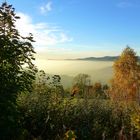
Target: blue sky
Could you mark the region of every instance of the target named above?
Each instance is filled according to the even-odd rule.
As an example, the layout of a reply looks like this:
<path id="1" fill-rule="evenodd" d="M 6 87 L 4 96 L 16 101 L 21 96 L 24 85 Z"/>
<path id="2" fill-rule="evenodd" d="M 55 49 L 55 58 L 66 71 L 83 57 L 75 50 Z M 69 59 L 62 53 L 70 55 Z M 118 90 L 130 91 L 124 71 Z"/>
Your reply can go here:
<path id="1" fill-rule="evenodd" d="M 8 0 L 6 1 L 11 4 L 15 7 L 17 14 L 22 18 L 16 24 L 18 29 L 20 30 L 21 34 L 25 35 L 29 32 L 33 32 L 36 42 L 34 45 L 37 52 L 37 56 L 39 59 L 56 58 L 72 58 L 94 56 L 119 55 L 125 46 L 128 45 L 131 47 L 140 55 L 140 0 L 30 0 Z M 0 0 L 2 3 L 4 0 Z"/>

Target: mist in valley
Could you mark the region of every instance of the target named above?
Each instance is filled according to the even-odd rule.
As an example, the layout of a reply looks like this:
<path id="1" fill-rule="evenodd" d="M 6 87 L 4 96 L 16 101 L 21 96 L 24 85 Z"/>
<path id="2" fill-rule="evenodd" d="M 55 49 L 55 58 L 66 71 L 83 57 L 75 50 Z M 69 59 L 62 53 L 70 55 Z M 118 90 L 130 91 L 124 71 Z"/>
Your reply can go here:
<path id="1" fill-rule="evenodd" d="M 43 69 L 46 73 L 53 75 L 56 74 L 61 76 L 61 82 L 65 89 L 72 86 L 73 78 L 77 75 L 81 73 L 83 74 L 87 74 L 90 76 L 93 83 L 95 82 L 108 83 L 110 83 L 109 82 L 111 78 L 113 73 L 112 68 L 113 62 L 111 61 L 90 61 L 72 60 L 38 60 L 36 63 L 39 69 Z"/>

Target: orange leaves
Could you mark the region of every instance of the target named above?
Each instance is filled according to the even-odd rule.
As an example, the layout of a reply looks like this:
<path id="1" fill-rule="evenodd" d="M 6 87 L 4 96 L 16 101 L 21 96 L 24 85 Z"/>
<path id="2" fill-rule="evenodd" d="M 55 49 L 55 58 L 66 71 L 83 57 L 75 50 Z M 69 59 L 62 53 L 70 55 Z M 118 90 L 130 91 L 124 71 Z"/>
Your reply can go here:
<path id="1" fill-rule="evenodd" d="M 123 100 L 125 99 L 130 100 L 136 100 L 137 97 L 139 93 L 138 89 L 140 85 L 140 75 L 139 77 L 140 70 L 140 66 L 138 62 L 138 58 L 135 53 L 134 50 L 128 47 L 122 52 L 122 53 L 119 59 L 115 61 L 114 66 L 113 64 L 114 72 L 114 76 L 111 83 L 112 85 L 111 92 L 111 96 L 116 99 Z"/>
<path id="2" fill-rule="evenodd" d="M 76 95 L 78 92 L 79 94 L 80 89 L 76 86 L 74 86 L 72 90 L 71 95 L 72 97 Z"/>

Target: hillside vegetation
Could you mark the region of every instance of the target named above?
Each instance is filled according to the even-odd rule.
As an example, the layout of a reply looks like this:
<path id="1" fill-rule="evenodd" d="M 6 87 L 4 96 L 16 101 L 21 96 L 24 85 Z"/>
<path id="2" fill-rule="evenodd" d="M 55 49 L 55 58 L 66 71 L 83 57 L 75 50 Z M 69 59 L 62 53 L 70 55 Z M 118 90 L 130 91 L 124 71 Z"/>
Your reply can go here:
<path id="1" fill-rule="evenodd" d="M 92 83 L 90 76 L 87 74 L 79 74 L 74 78 L 72 86 L 70 89 L 64 89 L 61 83 L 61 77 L 58 75 L 49 76 L 42 70 L 38 70 L 34 65 L 33 61 L 35 60 L 34 55 L 34 50 L 32 43 L 34 42 L 32 34 L 26 37 L 21 36 L 15 25 L 16 20 L 20 18 L 16 16 L 15 9 L 10 5 L 3 3 L 0 8 L 0 115 L 0 140 L 136 140 L 140 139 L 140 67 L 139 60 L 134 50 L 129 47 L 125 48 L 120 56 L 114 63 L 113 68 L 113 77 L 109 85 L 98 82 Z"/>

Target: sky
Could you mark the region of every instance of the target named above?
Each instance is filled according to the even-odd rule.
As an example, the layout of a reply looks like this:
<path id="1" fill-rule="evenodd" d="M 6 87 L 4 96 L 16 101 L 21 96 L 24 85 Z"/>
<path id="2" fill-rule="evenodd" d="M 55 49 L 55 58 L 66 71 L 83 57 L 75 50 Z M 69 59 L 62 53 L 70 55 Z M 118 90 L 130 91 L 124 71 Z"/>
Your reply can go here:
<path id="1" fill-rule="evenodd" d="M 140 0 L 7 0 L 8 4 L 12 4 L 16 11 L 17 15 L 18 15 L 22 18 L 16 22 L 16 26 L 19 30 L 22 35 L 27 37 L 28 33 L 33 33 L 34 37 L 35 43 L 33 44 L 37 53 L 36 57 L 39 59 L 57 59 L 89 57 L 96 56 L 94 57 L 106 56 L 119 55 L 126 46 L 128 45 L 136 51 L 139 56 L 140 54 Z M 0 0 L 1 4 L 5 0 Z"/>

